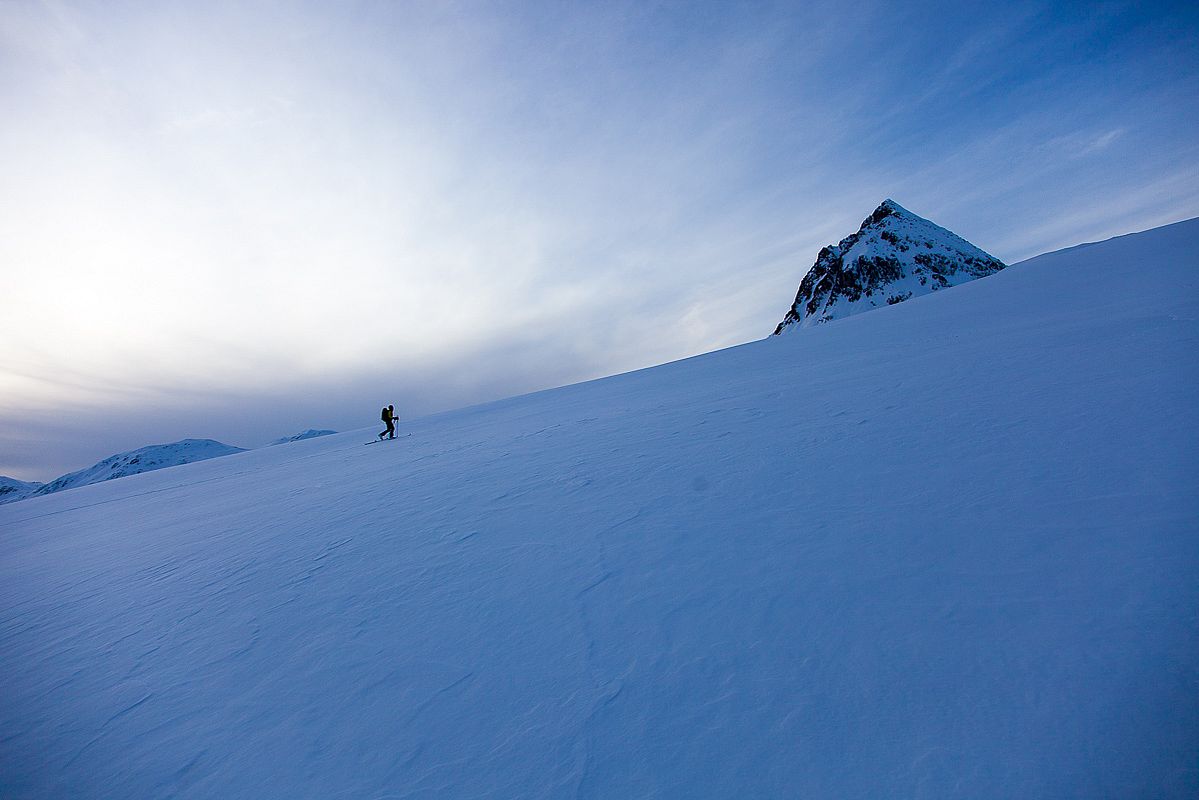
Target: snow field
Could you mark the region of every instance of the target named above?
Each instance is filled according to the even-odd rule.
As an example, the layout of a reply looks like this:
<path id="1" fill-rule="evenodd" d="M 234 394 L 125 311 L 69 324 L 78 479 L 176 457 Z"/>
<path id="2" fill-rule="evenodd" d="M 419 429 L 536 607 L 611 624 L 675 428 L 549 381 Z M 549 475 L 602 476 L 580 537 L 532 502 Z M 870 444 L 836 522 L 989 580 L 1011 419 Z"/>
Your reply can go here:
<path id="1" fill-rule="evenodd" d="M 925 797 L 1189 797 L 1199 792 L 1199 435 L 1196 370 L 1198 221 L 1031 259 L 986 279 L 805 331 L 646 370 L 400 424 L 412 436 L 368 448 L 372 428 L 152 472 L 0 507 L 0 795 L 7 797 Z"/>

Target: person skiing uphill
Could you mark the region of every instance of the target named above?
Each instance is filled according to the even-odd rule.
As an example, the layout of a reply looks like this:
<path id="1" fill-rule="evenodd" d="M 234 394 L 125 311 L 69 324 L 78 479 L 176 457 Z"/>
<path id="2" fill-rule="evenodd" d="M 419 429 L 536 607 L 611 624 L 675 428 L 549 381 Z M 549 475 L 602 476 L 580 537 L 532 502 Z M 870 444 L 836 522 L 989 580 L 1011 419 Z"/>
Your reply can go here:
<path id="1" fill-rule="evenodd" d="M 387 428 L 378 435 L 381 441 L 385 436 L 390 439 L 395 439 L 395 421 L 399 418 L 394 414 L 394 405 L 389 405 L 381 410 L 381 418 Z"/>

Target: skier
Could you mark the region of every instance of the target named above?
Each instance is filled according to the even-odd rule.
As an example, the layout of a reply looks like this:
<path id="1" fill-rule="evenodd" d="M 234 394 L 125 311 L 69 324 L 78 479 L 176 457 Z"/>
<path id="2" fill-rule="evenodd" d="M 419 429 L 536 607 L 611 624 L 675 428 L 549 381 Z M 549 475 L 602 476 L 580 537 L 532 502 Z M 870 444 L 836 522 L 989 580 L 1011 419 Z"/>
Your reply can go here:
<path id="1" fill-rule="evenodd" d="M 395 413 L 393 405 L 389 405 L 382 409 L 381 416 L 382 421 L 386 424 L 386 429 L 378 435 L 381 441 L 385 436 L 390 439 L 395 439 L 395 422 L 398 418 Z"/>

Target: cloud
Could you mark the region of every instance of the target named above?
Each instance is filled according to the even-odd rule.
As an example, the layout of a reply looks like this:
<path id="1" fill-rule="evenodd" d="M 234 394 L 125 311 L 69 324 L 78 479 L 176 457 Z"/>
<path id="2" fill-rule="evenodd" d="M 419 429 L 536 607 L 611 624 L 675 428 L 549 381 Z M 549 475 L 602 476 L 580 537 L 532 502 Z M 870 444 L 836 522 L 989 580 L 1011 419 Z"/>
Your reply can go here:
<path id="1" fill-rule="evenodd" d="M 1077 155 L 1080 157 L 1100 152 L 1106 149 L 1126 132 L 1124 128 L 1118 128 L 1106 132 L 1099 135 L 1093 139 L 1080 150 Z"/>

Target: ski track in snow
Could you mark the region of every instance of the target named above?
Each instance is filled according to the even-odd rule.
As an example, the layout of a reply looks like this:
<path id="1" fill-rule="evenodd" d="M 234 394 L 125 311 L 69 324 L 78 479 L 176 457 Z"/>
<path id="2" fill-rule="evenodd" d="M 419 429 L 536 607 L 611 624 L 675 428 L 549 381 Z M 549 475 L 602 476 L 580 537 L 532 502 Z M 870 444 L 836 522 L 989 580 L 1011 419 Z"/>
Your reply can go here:
<path id="1" fill-rule="evenodd" d="M 383 448 L 361 446 L 374 427 L 132 476 L 0 507 L 0 797 L 882 797 L 1188 797 L 1199 793 L 1199 552 L 1196 295 L 1199 224 L 1194 221 L 1018 264 L 992 277 L 828 325 L 647 370 L 401 424 L 408 437 Z"/>

